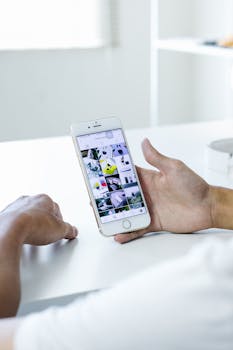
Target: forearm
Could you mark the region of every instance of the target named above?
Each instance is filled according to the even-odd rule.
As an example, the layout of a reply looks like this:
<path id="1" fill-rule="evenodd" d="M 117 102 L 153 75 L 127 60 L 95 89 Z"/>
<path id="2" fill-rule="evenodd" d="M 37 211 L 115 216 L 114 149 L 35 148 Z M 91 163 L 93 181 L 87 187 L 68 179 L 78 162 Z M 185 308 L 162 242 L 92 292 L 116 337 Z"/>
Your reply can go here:
<path id="1" fill-rule="evenodd" d="M 23 242 L 20 232 L 21 226 L 20 228 L 19 220 L 12 220 L 11 221 L 12 217 L 1 216 L 0 219 L 0 318 L 7 317 L 15 316 L 17 311 L 20 299 L 20 259 Z M 14 222 L 14 225 L 11 223 Z"/>
<path id="2" fill-rule="evenodd" d="M 18 253 L 14 256 L 10 252 L 9 256 L 7 250 L 4 250 L 4 245 L 0 250 L 0 309 L 0 318 L 7 317 L 15 316 L 17 311 L 20 299 L 20 287 L 19 266 L 19 262 Z M 2 245 L 2 242 L 0 242 L 0 245 Z"/>
<path id="3" fill-rule="evenodd" d="M 212 186 L 211 188 L 212 196 L 212 213 L 213 227 L 227 229 L 233 229 L 233 190 L 232 190 L 225 188 Z"/>

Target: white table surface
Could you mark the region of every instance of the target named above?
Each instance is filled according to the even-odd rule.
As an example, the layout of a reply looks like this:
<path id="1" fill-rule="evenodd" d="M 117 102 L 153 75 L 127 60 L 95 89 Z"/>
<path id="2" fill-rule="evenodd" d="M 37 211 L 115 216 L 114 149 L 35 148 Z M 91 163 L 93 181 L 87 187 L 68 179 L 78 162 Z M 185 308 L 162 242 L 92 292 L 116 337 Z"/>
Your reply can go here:
<path id="1" fill-rule="evenodd" d="M 79 166 L 70 136 L 37 140 L 0 143 L 1 174 L 0 189 L 0 209 L 23 194 L 47 193 L 59 203 L 65 219 L 78 227 L 80 232 L 77 240 L 70 242 L 65 241 L 45 247 L 35 247 L 25 246 L 23 253 L 21 268 L 22 288 L 22 302 L 26 303 L 74 294 L 111 286 L 121 280 L 150 266 L 183 254 L 189 250 L 192 246 L 207 236 L 218 236 L 226 239 L 232 236 L 233 231 L 209 230 L 200 233 L 179 235 L 168 233 L 157 233 L 124 245 L 119 245 L 111 238 L 105 238 L 99 234 Z M 180 125 L 137 130 L 130 130 L 126 132 L 135 163 L 142 166 L 146 166 L 140 148 L 140 142 L 145 137 L 149 137 L 154 145 L 162 152 L 170 156 L 184 160 L 191 167 L 200 174 L 204 175 L 204 153 L 205 145 L 215 139 L 233 136 L 233 122 L 227 121 Z"/>

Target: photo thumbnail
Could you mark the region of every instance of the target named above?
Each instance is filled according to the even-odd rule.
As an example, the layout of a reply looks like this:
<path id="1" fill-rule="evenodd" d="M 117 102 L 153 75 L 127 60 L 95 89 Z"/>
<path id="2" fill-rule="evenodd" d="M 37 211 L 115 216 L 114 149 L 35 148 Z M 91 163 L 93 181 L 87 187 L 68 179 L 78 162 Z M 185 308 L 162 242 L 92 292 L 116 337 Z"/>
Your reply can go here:
<path id="1" fill-rule="evenodd" d="M 104 216 L 114 215 L 115 214 L 115 210 L 114 209 L 110 209 L 112 210 L 109 210 L 102 212 L 99 213 L 100 217 L 106 217 Z"/>
<path id="2" fill-rule="evenodd" d="M 113 204 L 114 208 L 118 208 L 123 207 L 127 205 L 129 205 L 128 204 L 125 192 L 122 190 L 121 190 L 114 192 L 110 192 L 109 195 L 110 195 L 111 203 Z"/>
<path id="3" fill-rule="evenodd" d="M 130 208 L 132 209 L 136 209 L 145 207 L 145 206 L 143 202 L 136 202 L 138 203 L 130 204 Z M 143 210 L 140 211 L 143 212 Z"/>
<path id="4" fill-rule="evenodd" d="M 112 148 L 114 158 L 115 157 L 116 157 L 128 154 L 128 150 L 126 145 L 125 143 L 121 143 L 119 144 L 115 144 L 111 146 Z"/>
<path id="5" fill-rule="evenodd" d="M 104 194 L 108 192 L 108 187 L 106 181 L 104 177 L 94 177 L 90 178 L 90 183 L 92 190 L 93 193 L 95 198 L 102 198 Z"/>
<path id="6" fill-rule="evenodd" d="M 122 173 L 120 175 L 122 185 L 124 188 L 131 187 L 137 185 L 137 181 L 135 173 L 133 171 L 130 171 Z"/>
<path id="7" fill-rule="evenodd" d="M 117 175 L 118 173 L 117 165 L 116 164 L 115 160 L 111 158 L 106 158 L 108 159 L 102 159 L 100 160 L 100 164 L 102 171 L 105 177 L 106 176 Z"/>
<path id="8" fill-rule="evenodd" d="M 96 199 L 96 204 L 99 212 L 102 211 L 106 211 L 112 209 L 113 209 L 113 205 L 110 198 L 109 194 L 104 194 L 102 198 L 100 198 Z"/>
<path id="9" fill-rule="evenodd" d="M 95 149 L 95 153 L 97 157 L 97 158 L 99 161 L 104 160 L 111 158 L 113 158 L 113 151 L 111 145 L 107 145 L 109 146 L 102 146 Z"/>
<path id="10" fill-rule="evenodd" d="M 122 189 L 122 186 L 121 181 L 119 177 L 119 175 L 112 175 L 114 176 L 110 176 L 106 177 L 106 181 L 108 186 L 108 188 L 110 192 Z"/>
<path id="11" fill-rule="evenodd" d="M 134 186 L 134 187 L 125 188 L 125 193 L 127 197 L 129 204 L 134 205 L 138 204 L 139 203 L 143 202 L 141 194 L 138 186 Z"/>
<path id="12" fill-rule="evenodd" d="M 126 207 L 122 207 L 114 210 L 116 211 L 114 212 L 118 213 L 125 212 L 130 210 L 129 206 L 124 206 Z"/>
<path id="13" fill-rule="evenodd" d="M 103 176 L 103 174 L 100 165 L 98 161 L 90 158 L 88 157 L 83 158 L 83 159 L 88 176 L 91 180 L 92 177 L 99 177 Z"/>
<path id="14" fill-rule="evenodd" d="M 129 155 L 127 154 L 125 155 L 123 155 L 115 158 L 116 163 L 119 171 L 120 173 L 127 172 L 131 170 L 132 170 L 132 166 Z"/>
<path id="15" fill-rule="evenodd" d="M 90 159 L 98 160 L 98 154 L 96 149 L 94 148 L 92 149 L 90 149 L 81 151 L 82 157 L 82 158 L 86 158 L 86 157 Z"/>

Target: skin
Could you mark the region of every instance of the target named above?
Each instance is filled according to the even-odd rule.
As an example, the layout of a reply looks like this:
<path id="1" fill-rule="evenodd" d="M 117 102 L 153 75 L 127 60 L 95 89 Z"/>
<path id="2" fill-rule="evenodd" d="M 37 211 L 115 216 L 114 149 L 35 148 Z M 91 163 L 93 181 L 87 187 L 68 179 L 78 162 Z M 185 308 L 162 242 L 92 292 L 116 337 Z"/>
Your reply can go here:
<path id="1" fill-rule="evenodd" d="M 207 183 L 181 161 L 169 158 L 163 155 L 156 150 L 146 138 L 142 144 L 142 148 L 144 156 L 147 162 L 156 168 L 156 170 L 150 170 L 137 167 L 138 174 L 150 213 L 151 219 L 151 225 L 146 229 L 126 234 L 115 235 L 115 240 L 120 243 L 125 243 L 138 238 L 149 232 L 164 231 L 168 231 L 176 233 L 188 233 L 213 227 L 231 229 L 233 228 L 233 217 L 232 213 L 233 207 L 233 191 L 228 189 L 212 186 Z"/>
<path id="2" fill-rule="evenodd" d="M 50 198 L 46 195 L 31 196 L 33 197 L 25 196 L 21 197 L 2 211 L 0 214 L 0 285 L 5 287 L 0 289 L 0 318 L 14 316 L 17 311 L 20 299 L 20 279 L 19 266 L 22 248 L 23 244 L 39 245 L 43 245 L 55 242 L 63 238 L 70 239 L 74 239 L 77 235 L 77 229 L 63 221 L 61 213 L 57 204 Z"/>
<path id="3" fill-rule="evenodd" d="M 20 260 L 23 244 L 40 245 L 46 245 L 57 241 L 64 238 L 71 240 L 77 237 L 78 232 L 76 228 L 68 223 L 64 222 L 58 205 L 47 195 L 42 194 L 34 196 L 25 196 L 21 197 L 4 209 L 0 214 L 0 285 L 5 287 L 0 289 L 0 318 L 15 316 L 17 311 L 20 299 Z M 14 333 L 19 321 L 11 318 L 0 321 L 0 348 L 4 350 L 13 349 L 13 339 Z"/>
<path id="4" fill-rule="evenodd" d="M 142 237 L 145 233 L 157 231 L 167 231 L 179 233 L 186 233 L 214 227 L 233 229 L 233 191 L 228 189 L 208 185 L 205 181 L 180 161 L 166 157 L 153 148 L 148 140 L 144 140 L 142 147 L 146 161 L 157 169 L 151 170 L 137 168 L 139 176 L 151 216 L 151 224 L 147 229 L 132 233 L 115 236 L 115 240 L 120 243 L 125 243 L 137 238 Z M 14 314 L 18 306 L 19 298 L 19 261 L 23 243 L 38 244 L 47 244 L 63 238 L 72 239 L 76 237 L 78 231 L 69 224 L 63 222 L 59 207 L 48 197 L 43 195 L 34 197 L 23 197 L 5 209 L 0 215 L 0 267 L 4 266 L 0 272 L 0 285 L 13 287 L 10 300 L 15 302 L 14 307 L 9 306 L 9 300 L 10 287 L 7 294 L 0 290 L 0 300 L 5 300 L 4 303 L 7 307 L 2 306 L 1 312 L 9 315 Z M 14 334 L 20 321 L 12 319 L 0 321 L 0 349 L 5 350 L 13 350 L 13 344 Z M 15 297 L 16 291 L 18 287 L 18 297 Z M 8 259 L 6 265 L 4 259 Z"/>

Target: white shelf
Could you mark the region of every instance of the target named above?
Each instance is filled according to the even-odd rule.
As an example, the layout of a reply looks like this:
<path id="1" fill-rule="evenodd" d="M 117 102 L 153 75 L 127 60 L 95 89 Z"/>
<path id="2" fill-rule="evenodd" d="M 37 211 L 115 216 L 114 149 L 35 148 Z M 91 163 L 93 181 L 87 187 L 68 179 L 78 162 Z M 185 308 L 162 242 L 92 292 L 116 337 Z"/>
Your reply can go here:
<path id="1" fill-rule="evenodd" d="M 178 39 L 163 39 L 155 41 L 155 48 L 157 49 L 171 51 L 186 53 L 202 55 L 213 56 L 219 57 L 232 58 L 233 60 L 233 48 L 222 48 L 214 46 L 206 45 L 202 44 L 203 40 L 199 39 L 198 39 L 176 38 Z"/>

